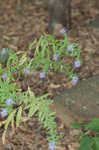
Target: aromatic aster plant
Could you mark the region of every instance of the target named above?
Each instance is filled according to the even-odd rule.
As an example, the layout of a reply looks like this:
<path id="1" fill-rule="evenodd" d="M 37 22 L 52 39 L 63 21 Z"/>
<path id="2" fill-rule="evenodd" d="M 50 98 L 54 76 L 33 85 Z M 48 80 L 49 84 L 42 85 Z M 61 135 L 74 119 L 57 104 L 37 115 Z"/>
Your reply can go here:
<path id="1" fill-rule="evenodd" d="M 30 47 L 31 50 L 35 43 L 36 45 L 36 47 L 34 51 L 34 55 L 29 64 L 31 67 L 32 65 L 34 70 L 39 69 L 41 69 L 41 72 L 40 77 L 42 73 L 46 73 L 52 71 L 57 71 L 64 72 L 66 75 L 67 76 L 71 78 L 76 75 L 74 73 L 74 72 L 72 68 L 69 64 L 66 64 L 64 58 L 66 59 L 68 56 L 75 57 L 74 68 L 78 68 L 80 67 L 82 62 L 81 61 L 80 54 L 81 56 L 81 50 L 79 48 L 77 43 L 73 43 L 71 44 L 68 39 L 66 33 L 63 40 L 55 40 L 53 36 L 46 34 L 48 35 L 40 36 L 42 37 L 38 40 L 40 41 L 34 40 Z"/>
<path id="2" fill-rule="evenodd" d="M 49 107 L 52 103 L 52 101 L 47 98 L 48 96 L 48 94 L 46 94 L 40 97 L 35 97 L 33 93 L 33 91 L 32 93 L 28 87 L 28 90 L 25 92 L 21 92 L 21 89 L 17 88 L 16 83 L 12 81 L 14 81 L 14 77 L 12 77 L 13 75 L 12 68 L 9 68 L 8 71 L 0 66 L 0 76 L 1 74 L 0 81 L 0 116 L 5 119 L 3 122 L 4 126 L 4 130 L 2 138 L 3 139 L 3 143 L 5 142 L 5 138 L 8 127 L 10 124 L 11 123 L 16 124 L 16 127 L 20 127 L 20 122 L 22 121 L 23 115 L 23 111 L 24 111 L 28 110 L 27 117 L 27 119 L 30 119 L 36 113 L 38 114 L 38 118 L 42 125 L 46 128 L 47 134 L 48 135 L 47 139 L 49 142 L 54 141 L 55 143 L 58 139 L 59 138 L 56 131 L 56 124 L 54 120 L 54 117 L 55 113 L 50 111 L 50 109 Z M 13 68 L 15 72 L 16 71 L 20 68 Z M 21 66 L 21 69 L 23 69 L 23 66 Z M 44 75 L 41 75 L 42 79 Z"/>
<path id="3" fill-rule="evenodd" d="M 14 53 L 10 53 L 9 56 L 7 63 L 6 68 L 2 68 L 1 64 L 0 67 L 0 114 L 2 118 L 5 118 L 4 123 L 3 121 L 4 127 L 4 132 L 2 138 L 3 138 L 3 142 L 5 141 L 5 137 L 8 127 L 10 123 L 16 124 L 16 127 L 20 127 L 20 124 L 23 117 L 23 111 L 28 112 L 27 115 L 27 119 L 30 119 L 36 113 L 38 116 L 38 118 L 42 125 L 46 128 L 47 134 L 48 135 L 47 139 L 49 143 L 49 148 L 52 150 L 55 148 L 55 144 L 59 137 L 58 136 L 56 130 L 56 124 L 54 120 L 54 117 L 55 113 L 50 111 L 49 107 L 52 103 L 52 101 L 48 99 L 48 94 L 39 97 L 35 97 L 34 93 L 28 88 L 28 90 L 24 92 L 23 92 L 17 87 L 15 78 L 14 77 L 15 73 L 18 74 L 18 78 L 20 78 L 21 73 L 23 72 L 27 75 L 28 75 L 33 71 L 39 69 L 41 70 L 39 77 L 42 79 L 46 78 L 47 74 L 51 71 L 57 71 L 64 72 L 67 76 L 71 78 L 73 83 L 76 84 L 78 81 L 78 77 L 75 75 L 73 70 L 70 65 L 65 63 L 64 57 L 69 57 L 67 56 L 75 57 L 74 67 L 78 68 L 81 64 L 80 56 L 81 52 L 79 48 L 77 43 L 73 43 L 71 44 L 68 40 L 67 35 L 64 36 L 64 40 L 56 40 L 50 35 L 46 35 L 40 37 L 39 41 L 35 40 L 33 42 L 30 46 L 31 50 L 35 43 L 36 44 L 36 48 L 35 49 L 33 58 L 30 60 L 27 59 L 27 54 L 21 51 L 21 52 Z"/>

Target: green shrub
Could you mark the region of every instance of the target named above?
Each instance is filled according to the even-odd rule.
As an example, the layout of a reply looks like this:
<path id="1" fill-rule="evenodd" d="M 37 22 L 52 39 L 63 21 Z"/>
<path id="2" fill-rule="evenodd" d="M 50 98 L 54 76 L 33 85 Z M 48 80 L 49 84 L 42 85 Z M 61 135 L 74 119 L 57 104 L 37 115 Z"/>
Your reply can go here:
<path id="1" fill-rule="evenodd" d="M 72 123 L 72 127 L 77 129 L 82 128 L 84 129 L 82 130 L 86 132 L 84 134 L 83 132 L 79 134 L 78 138 L 80 142 L 80 148 L 79 146 L 78 150 L 99 150 L 99 118 L 94 118 L 93 120 L 88 123 Z"/>

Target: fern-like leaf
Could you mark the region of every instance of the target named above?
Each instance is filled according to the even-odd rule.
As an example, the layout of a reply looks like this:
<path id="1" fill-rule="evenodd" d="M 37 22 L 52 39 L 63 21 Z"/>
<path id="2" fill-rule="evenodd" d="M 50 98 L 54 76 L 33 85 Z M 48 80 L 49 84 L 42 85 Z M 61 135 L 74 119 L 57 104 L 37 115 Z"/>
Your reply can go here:
<path id="1" fill-rule="evenodd" d="M 22 106 L 20 106 L 17 113 L 16 120 L 16 127 L 19 127 L 20 122 L 22 114 Z"/>
<path id="2" fill-rule="evenodd" d="M 38 110 L 38 106 L 34 104 L 31 104 L 31 106 L 28 114 L 28 118 L 32 117 L 36 112 Z"/>
<path id="3" fill-rule="evenodd" d="M 5 138 L 8 127 L 12 120 L 13 121 L 14 120 L 14 116 L 16 112 L 16 110 L 14 110 L 14 111 L 10 113 L 8 117 L 5 121 L 4 131 L 2 137 L 3 145 L 5 142 Z"/>

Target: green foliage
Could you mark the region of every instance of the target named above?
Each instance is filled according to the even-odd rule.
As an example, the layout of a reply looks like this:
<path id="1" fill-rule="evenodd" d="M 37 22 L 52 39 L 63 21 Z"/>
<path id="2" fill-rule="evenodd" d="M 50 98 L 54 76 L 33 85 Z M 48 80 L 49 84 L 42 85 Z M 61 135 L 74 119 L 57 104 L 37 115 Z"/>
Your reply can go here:
<path id="1" fill-rule="evenodd" d="M 24 111 L 28 110 L 27 117 L 27 119 L 30 119 L 36 113 L 38 114 L 38 118 L 42 125 L 46 128 L 48 135 L 48 141 L 52 140 L 55 141 L 58 139 L 57 133 L 55 129 L 56 128 L 56 124 L 54 120 L 54 114 L 56 113 L 52 113 L 49 108 L 49 105 L 53 102 L 47 98 L 48 96 L 48 94 L 42 95 L 44 96 L 38 97 L 36 98 L 34 94 L 30 91 L 29 87 L 28 90 L 25 92 L 21 92 L 20 89 L 18 89 L 14 80 L 13 73 L 13 71 L 17 72 L 17 71 L 21 72 L 24 67 L 24 63 L 25 64 L 27 65 L 26 60 L 26 55 L 22 55 L 19 60 L 17 54 L 12 54 L 11 57 L 9 57 L 7 64 L 7 68 L 10 68 L 7 70 L 1 66 L 0 67 L 0 76 L 1 74 L 0 83 L 0 110 L 1 112 L 3 107 L 4 108 L 7 110 L 8 110 L 8 114 L 4 122 L 4 132 L 2 137 L 3 141 L 3 143 L 5 142 L 5 138 L 8 127 L 11 123 L 16 124 L 16 127 L 19 127 L 22 120 L 23 114 L 22 116 L 23 112 Z M 14 103 L 9 106 L 7 105 L 6 101 L 8 98 L 12 98 L 14 99 Z M 7 74 L 6 78 L 2 79 L 2 74 L 6 72 Z M 15 63 L 14 64 L 14 65 L 11 64 Z M 16 61 L 13 60 L 15 59 Z M 21 60 L 22 58 L 22 61 L 20 61 Z M 3 115 L 2 117 L 4 117 Z"/>
<path id="2" fill-rule="evenodd" d="M 5 139 L 5 137 L 8 127 L 11 122 L 15 122 L 17 128 L 18 126 L 19 128 L 20 123 L 22 119 L 22 112 L 28 110 L 27 119 L 29 119 L 36 113 L 38 114 L 38 118 L 41 123 L 44 127 L 45 128 L 46 128 L 48 136 L 48 141 L 54 140 L 52 141 L 54 141 L 58 140 L 58 136 L 56 130 L 56 124 L 54 120 L 54 117 L 55 113 L 50 111 L 49 106 L 51 103 L 52 105 L 52 101 L 47 98 L 48 94 L 42 95 L 44 96 L 38 97 L 36 98 L 30 90 L 31 89 L 27 89 L 29 90 L 21 94 L 19 92 L 18 100 L 17 104 L 19 107 L 12 109 L 10 109 L 9 114 L 6 120 L 5 121 L 4 132 L 2 138 L 4 143 Z M 22 98 L 23 96 L 23 100 Z"/>
<path id="3" fill-rule="evenodd" d="M 79 48 L 77 43 L 72 43 L 73 49 L 70 53 L 68 50 L 68 45 L 69 47 L 70 43 L 68 40 L 67 36 L 65 36 L 64 40 L 56 40 L 50 35 L 46 35 L 40 37 L 39 41 L 35 40 L 33 42 L 30 46 L 30 50 L 36 43 L 36 47 L 34 52 L 34 56 L 30 61 L 27 56 L 27 55 L 28 54 L 23 51 L 22 51 L 15 53 L 11 51 L 7 56 L 7 61 L 6 68 L 3 68 L 1 64 L 0 67 L 0 114 L 2 117 L 6 117 L 3 123 L 4 125 L 4 132 L 2 138 L 4 144 L 7 130 L 10 124 L 16 125 L 16 127 L 19 127 L 23 117 L 23 112 L 28 112 L 27 115 L 27 119 L 29 119 L 35 115 L 36 114 L 38 115 L 38 119 L 44 127 L 45 129 L 46 127 L 47 135 L 48 135 L 47 140 L 50 142 L 56 142 L 59 138 L 57 134 L 56 128 L 56 124 L 54 120 L 54 118 L 55 112 L 51 112 L 50 110 L 50 106 L 52 103 L 52 101 L 48 99 L 48 94 L 39 97 L 35 97 L 34 93 L 28 88 L 28 90 L 24 92 L 21 91 L 21 89 L 17 88 L 16 81 L 14 78 L 15 72 L 18 76 L 18 80 L 19 79 L 21 74 L 25 68 L 28 68 L 33 71 L 37 69 L 41 69 L 42 71 L 47 73 L 50 71 L 58 71 L 66 73 L 67 76 L 71 77 L 74 75 L 73 70 L 70 66 L 70 65 L 65 63 L 64 57 L 70 56 L 71 57 L 75 57 L 80 59 L 80 54 L 81 52 Z M 94 139 L 97 144 L 97 141 L 98 137 Z M 10 103 L 11 100 L 13 100 L 13 103 Z M 53 60 L 53 57 L 54 53 L 55 55 Z M 8 102 L 6 101 L 9 100 Z M 96 146 L 95 144 L 94 147 Z"/>
<path id="4" fill-rule="evenodd" d="M 90 139 L 88 135 L 85 135 L 84 137 L 83 135 L 80 141 L 80 148 L 77 149 L 79 150 L 91 150 L 93 144 L 93 140 L 91 138 Z"/>
<path id="5" fill-rule="evenodd" d="M 85 125 L 85 123 L 71 123 L 72 127 L 78 129 L 79 129 Z"/>
<path id="6" fill-rule="evenodd" d="M 54 140 L 53 141 L 59 140 L 58 139 L 57 133 L 55 129 L 56 128 L 56 124 L 54 120 L 54 118 L 55 112 L 51 112 L 50 108 L 49 107 L 52 103 L 52 101 L 46 97 L 48 97 L 48 94 L 46 94 L 42 96 L 36 98 L 30 90 L 28 89 L 27 93 L 29 96 L 29 92 L 30 94 L 29 100 L 30 100 L 26 106 L 25 105 L 24 110 L 28 110 L 27 109 L 29 110 L 28 114 L 28 118 L 32 117 L 37 111 L 38 115 L 38 118 L 41 123 L 46 129 L 49 136 L 48 137 L 48 141 Z"/>
<path id="7" fill-rule="evenodd" d="M 98 132 L 99 130 L 99 119 L 97 118 L 93 119 L 92 121 L 86 125 L 85 130 L 88 130 L 89 129 L 93 132 Z"/>
<path id="8" fill-rule="evenodd" d="M 16 117 L 16 127 L 20 127 L 19 126 L 21 120 L 22 112 L 23 110 L 21 105 L 18 109 Z"/>
<path id="9" fill-rule="evenodd" d="M 10 98 L 16 99 L 17 97 L 16 92 L 19 90 L 16 88 L 16 84 L 14 83 L 10 83 L 9 79 L 4 81 L 4 83 L 0 78 L 0 106 L 6 106 L 5 102 L 7 98 L 12 97 Z"/>
<path id="10" fill-rule="evenodd" d="M 5 142 L 5 138 L 8 127 L 10 123 L 14 121 L 14 116 L 16 112 L 16 110 L 12 110 L 14 111 L 10 112 L 10 114 L 9 114 L 7 119 L 5 120 L 4 125 L 4 130 L 2 138 L 4 144 Z"/>
<path id="11" fill-rule="evenodd" d="M 34 56 L 31 60 L 30 65 L 31 67 L 32 65 L 34 70 L 40 68 L 42 68 L 42 72 L 50 72 L 52 70 L 56 72 L 58 69 L 60 72 L 64 72 L 67 76 L 72 77 L 74 75 L 73 70 L 70 65 L 65 63 L 65 61 L 63 57 L 64 56 L 65 58 L 69 56 L 72 57 L 74 57 L 80 60 L 81 51 L 78 47 L 78 44 L 76 43 L 72 43 L 73 48 L 71 51 L 71 54 L 68 50 L 68 47 L 71 43 L 69 41 L 67 37 L 67 35 L 65 35 L 64 40 L 55 40 L 53 37 L 53 36 L 46 34 L 48 35 L 41 36 L 39 40 L 40 41 L 34 40 L 32 44 L 31 42 L 30 49 L 32 49 L 32 48 L 36 43 L 36 47 L 34 52 Z M 58 58 L 57 58 L 56 62 L 54 59 L 53 61 L 53 55 L 56 54 Z"/>
<path id="12" fill-rule="evenodd" d="M 12 74 L 16 72 L 20 75 L 20 74 L 23 68 L 24 69 L 26 67 L 28 67 L 27 55 L 24 51 L 20 51 L 16 53 L 10 53 L 9 60 L 8 58 L 7 64 L 7 68 L 9 68 L 10 74 Z"/>
<path id="13" fill-rule="evenodd" d="M 79 146 L 78 150 L 99 150 L 99 118 L 96 118 L 91 121 L 92 122 L 86 123 L 72 123 L 72 127 L 75 128 L 80 129 L 78 128 L 82 128 L 86 131 L 90 131 L 91 132 L 87 132 L 87 135 L 85 131 L 85 133 L 80 133 L 78 137 L 78 138 L 80 142 L 80 148 Z"/>

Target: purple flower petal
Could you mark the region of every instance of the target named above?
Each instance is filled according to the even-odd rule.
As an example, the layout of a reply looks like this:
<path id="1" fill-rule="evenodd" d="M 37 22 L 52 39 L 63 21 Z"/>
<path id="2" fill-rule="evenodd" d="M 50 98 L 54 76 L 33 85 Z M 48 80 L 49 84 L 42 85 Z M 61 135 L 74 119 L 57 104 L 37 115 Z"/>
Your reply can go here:
<path id="1" fill-rule="evenodd" d="M 54 61 L 58 61 L 58 57 L 59 57 L 56 53 L 53 55 L 53 59 Z"/>
<path id="2" fill-rule="evenodd" d="M 40 78 L 45 78 L 46 76 L 45 72 L 40 72 Z"/>
<path id="3" fill-rule="evenodd" d="M 55 142 L 50 142 L 49 144 L 49 148 L 50 150 L 54 150 L 55 148 Z"/>
<path id="4" fill-rule="evenodd" d="M 74 63 L 74 66 L 77 68 L 81 66 L 80 60 L 76 60 Z"/>
<path id="5" fill-rule="evenodd" d="M 69 44 L 67 47 L 68 52 L 73 52 L 74 51 L 74 47 L 73 44 Z"/>
<path id="6" fill-rule="evenodd" d="M 78 77 L 77 76 L 73 76 L 72 78 L 72 82 L 73 84 L 77 84 L 78 81 Z"/>
<path id="7" fill-rule="evenodd" d="M 2 109 L 2 112 L 1 110 L 0 114 L 3 118 L 7 116 L 8 114 L 8 110 L 6 109 Z"/>
<path id="8" fill-rule="evenodd" d="M 61 34 L 67 33 L 65 32 L 67 31 L 65 27 L 63 28 L 59 31 Z"/>
<path id="9" fill-rule="evenodd" d="M 4 73 L 3 74 L 1 77 L 2 80 L 4 80 L 8 77 L 6 72 Z"/>
<path id="10" fill-rule="evenodd" d="M 14 102 L 13 98 L 9 98 L 6 100 L 6 104 L 9 106 L 13 104 Z"/>

